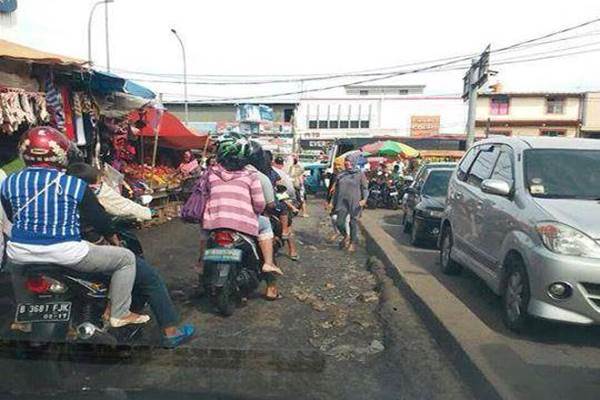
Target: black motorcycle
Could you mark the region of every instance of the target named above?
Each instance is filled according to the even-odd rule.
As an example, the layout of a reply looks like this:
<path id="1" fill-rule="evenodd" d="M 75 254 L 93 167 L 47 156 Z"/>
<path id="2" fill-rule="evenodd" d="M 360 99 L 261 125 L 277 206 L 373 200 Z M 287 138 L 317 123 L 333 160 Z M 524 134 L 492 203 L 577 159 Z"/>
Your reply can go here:
<path id="1" fill-rule="evenodd" d="M 389 179 L 385 185 L 383 192 L 383 202 L 386 208 L 394 210 L 398 210 L 400 202 L 400 198 L 397 183 L 394 179 Z"/>
<path id="2" fill-rule="evenodd" d="M 222 315 L 227 316 L 232 315 L 237 305 L 241 303 L 243 298 L 248 298 L 251 293 L 258 288 L 261 278 L 261 255 L 255 238 L 242 233 L 226 229 L 217 229 L 210 232 L 204 257 L 204 267 L 202 279 L 205 292 Z"/>
<path id="3" fill-rule="evenodd" d="M 383 189 L 379 179 L 374 178 L 370 180 L 368 188 L 369 194 L 367 200 L 367 208 L 374 209 L 381 206 L 383 198 Z"/>
<path id="4" fill-rule="evenodd" d="M 116 329 L 111 328 L 102 317 L 108 301 L 108 288 L 110 284 L 110 276 L 103 274 L 84 273 L 53 264 L 33 264 L 21 267 L 19 272 L 22 285 L 12 290 L 25 291 L 26 302 L 16 304 L 14 322 L 31 328 L 31 332 L 25 332 L 29 341 L 41 343 L 97 343 L 113 345 L 132 342 L 141 335 L 142 325 L 128 326 Z M 118 229 L 117 233 L 124 247 L 128 248 L 137 255 L 142 255 L 142 246 L 134 233 L 126 229 L 128 222 L 115 220 Z"/>

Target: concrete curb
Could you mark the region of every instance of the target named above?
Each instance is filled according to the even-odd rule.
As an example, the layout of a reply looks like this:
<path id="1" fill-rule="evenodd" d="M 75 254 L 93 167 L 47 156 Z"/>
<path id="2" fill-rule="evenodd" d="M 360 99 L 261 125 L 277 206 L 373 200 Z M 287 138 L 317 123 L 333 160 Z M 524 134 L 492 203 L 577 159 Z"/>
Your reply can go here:
<path id="1" fill-rule="evenodd" d="M 519 394 L 519 390 L 504 380 L 485 350 L 503 343 L 502 338 L 488 327 L 434 277 L 426 270 L 414 264 L 398 249 L 394 239 L 384 231 L 376 218 L 364 214 L 359 223 L 366 239 L 368 252 L 382 260 L 398 287 L 413 305 L 438 342 L 446 351 L 462 378 L 466 379 L 477 398 L 488 399 L 515 399 L 522 398 Z"/>

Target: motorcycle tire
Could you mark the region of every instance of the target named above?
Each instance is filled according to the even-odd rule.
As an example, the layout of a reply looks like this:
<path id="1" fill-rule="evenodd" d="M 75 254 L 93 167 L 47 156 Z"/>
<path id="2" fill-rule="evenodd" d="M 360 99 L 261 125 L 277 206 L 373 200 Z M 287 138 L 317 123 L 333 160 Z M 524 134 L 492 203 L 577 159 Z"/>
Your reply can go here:
<path id="1" fill-rule="evenodd" d="M 226 317 L 233 315 L 235 308 L 235 303 L 233 294 L 231 288 L 231 283 L 228 281 L 222 288 L 218 288 L 217 290 L 215 299 L 217 308 L 222 315 Z"/>

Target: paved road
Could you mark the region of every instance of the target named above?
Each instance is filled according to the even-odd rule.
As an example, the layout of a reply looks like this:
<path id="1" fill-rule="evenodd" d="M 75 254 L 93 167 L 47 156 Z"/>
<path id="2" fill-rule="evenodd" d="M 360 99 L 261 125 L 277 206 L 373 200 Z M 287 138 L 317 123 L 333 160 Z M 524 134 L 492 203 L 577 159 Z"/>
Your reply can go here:
<path id="1" fill-rule="evenodd" d="M 396 239 L 397 246 L 412 262 L 428 271 L 461 301 L 491 329 L 500 334 L 508 345 L 489 349 L 489 357 L 496 360 L 498 368 L 503 370 L 513 380 L 512 384 L 535 388 L 527 398 L 560 398 L 597 399 L 600 395 L 600 327 L 585 327 L 551 323 L 546 321 L 536 321 L 528 333 L 520 336 L 508 331 L 502 323 L 500 315 L 500 301 L 478 277 L 466 270 L 459 276 L 446 276 L 439 271 L 439 253 L 433 244 L 418 249 L 410 245 L 408 236 L 402 233 L 402 213 L 382 210 L 369 211 L 368 217 L 377 219 L 388 234 Z"/>
<path id="2" fill-rule="evenodd" d="M 0 392 L 49 394 L 61 392 L 74 396 L 82 389 L 88 394 L 118 398 L 168 398 L 170 392 L 226 398 L 413 399 L 469 399 L 471 394 L 411 307 L 384 273 L 381 264 L 368 258 L 363 245 L 354 256 L 338 250 L 336 244 L 326 240 L 332 233 L 326 214 L 313 203 L 310 208 L 311 218 L 295 220 L 302 260 L 296 264 L 283 255 L 278 259 L 286 275 L 279 281 L 285 299 L 271 303 L 257 296 L 231 317 L 224 318 L 214 314 L 206 299 L 194 297 L 192 289 L 196 277 L 190 268 L 197 256 L 197 234 L 195 228 L 177 221 L 141 232 L 147 258 L 161 269 L 184 319 L 196 323 L 200 330 L 198 338 L 184 348 L 173 351 L 158 349 L 137 349 L 126 359 L 107 359 L 88 357 L 76 362 L 64 356 L 61 361 L 27 360 L 6 356 L 0 359 L 0 370 L 7 371 L 9 379 L 0 379 Z"/>

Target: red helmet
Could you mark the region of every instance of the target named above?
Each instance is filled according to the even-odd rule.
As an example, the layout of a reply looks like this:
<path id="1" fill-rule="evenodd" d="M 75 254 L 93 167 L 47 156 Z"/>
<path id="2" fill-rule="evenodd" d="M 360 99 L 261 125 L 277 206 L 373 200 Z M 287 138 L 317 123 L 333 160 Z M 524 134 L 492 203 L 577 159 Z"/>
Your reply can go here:
<path id="1" fill-rule="evenodd" d="M 67 137 L 57 130 L 51 127 L 45 126 L 30 129 L 30 130 L 23 135 L 19 144 L 19 152 L 25 164 L 29 166 L 52 167 L 65 167 L 68 162 L 68 151 L 70 146 L 70 142 Z"/>

